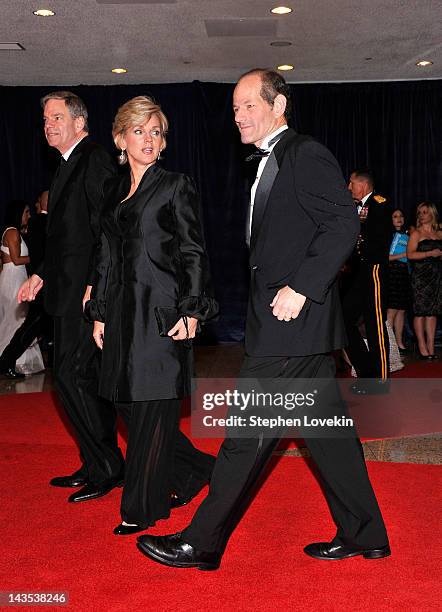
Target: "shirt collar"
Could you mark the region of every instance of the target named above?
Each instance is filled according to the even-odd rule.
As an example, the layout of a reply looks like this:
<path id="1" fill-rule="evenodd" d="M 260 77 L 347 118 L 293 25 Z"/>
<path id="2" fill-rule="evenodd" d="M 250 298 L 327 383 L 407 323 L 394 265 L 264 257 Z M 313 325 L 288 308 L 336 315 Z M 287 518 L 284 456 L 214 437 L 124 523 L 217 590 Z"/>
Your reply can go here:
<path id="1" fill-rule="evenodd" d="M 276 142 L 272 145 L 269 148 L 268 144 L 270 140 L 280 133 L 288 129 L 288 126 L 289 125 L 285 124 L 279 128 L 266 137 L 263 141 L 260 148 L 266 151 L 269 150 L 270 152 L 277 143 Z"/>
<path id="2" fill-rule="evenodd" d="M 72 153 L 77 146 L 86 136 L 82 136 L 76 143 L 62 155 L 62 156 L 66 162 L 69 158 Z"/>
<path id="3" fill-rule="evenodd" d="M 361 199 L 361 205 L 365 205 L 365 204 L 368 199 L 372 194 L 374 192 L 371 192 L 365 196 Z"/>

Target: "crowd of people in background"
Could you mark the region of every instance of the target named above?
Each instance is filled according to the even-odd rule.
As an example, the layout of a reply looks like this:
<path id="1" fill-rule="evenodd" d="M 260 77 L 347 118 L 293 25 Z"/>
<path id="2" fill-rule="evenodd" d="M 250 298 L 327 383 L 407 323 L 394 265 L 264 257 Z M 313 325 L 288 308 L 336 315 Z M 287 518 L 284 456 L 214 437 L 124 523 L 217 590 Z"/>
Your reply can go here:
<path id="1" fill-rule="evenodd" d="M 404 367 L 402 361 L 391 360 L 392 352 L 398 351 L 399 356 L 414 355 L 423 360 L 430 361 L 439 359 L 435 349 L 436 331 L 439 335 L 438 318 L 442 313 L 442 231 L 437 208 L 433 203 L 424 201 L 419 204 L 411 217 L 413 223 L 407 224 L 403 208 L 389 207 L 391 214 L 391 242 L 389 254 L 388 274 L 385 278 L 385 298 L 387 309 L 386 325 L 390 340 L 390 368 L 394 370 Z M 12 379 L 19 379 L 43 371 L 45 367 L 39 345 L 42 344 L 47 363 L 51 364 L 52 329 L 50 319 L 44 312 L 41 301 L 18 304 L 16 299 L 18 290 L 24 278 L 39 266 L 43 260 L 47 212 L 48 190 L 38 194 L 34 207 L 22 200 L 11 201 L 7 208 L 1 236 L 0 299 L 0 374 Z M 362 335 L 366 337 L 366 331 L 363 327 Z M 359 318 L 358 325 L 364 320 Z"/>
<path id="2" fill-rule="evenodd" d="M 392 211 L 393 234 L 389 257 L 388 305 L 387 320 L 393 331 L 400 354 L 404 355 L 412 352 L 412 345 L 415 345 L 417 355 L 420 359 L 430 361 L 438 359 L 435 349 L 435 340 L 438 318 L 442 311 L 442 232 L 436 206 L 429 202 L 422 202 L 417 207 L 415 215 L 415 224 L 407 227 L 403 210 L 398 207 Z"/>

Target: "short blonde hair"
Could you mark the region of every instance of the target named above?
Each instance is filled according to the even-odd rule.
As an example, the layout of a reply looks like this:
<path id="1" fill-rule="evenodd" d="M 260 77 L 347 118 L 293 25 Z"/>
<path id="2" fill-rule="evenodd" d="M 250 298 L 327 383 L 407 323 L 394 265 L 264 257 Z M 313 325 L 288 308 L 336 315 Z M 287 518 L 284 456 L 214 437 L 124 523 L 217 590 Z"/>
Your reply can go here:
<path id="1" fill-rule="evenodd" d="M 165 115 L 162 111 L 160 105 L 156 103 L 154 99 L 148 96 L 137 96 L 124 103 L 118 110 L 113 122 L 112 133 L 115 145 L 120 149 L 120 139 L 127 129 L 136 125 L 142 125 L 151 118 L 152 115 L 157 115 L 159 119 L 163 142 L 165 149 L 166 143 L 166 136 L 169 124 Z"/>
<path id="2" fill-rule="evenodd" d="M 432 215 L 432 221 L 431 226 L 434 232 L 439 230 L 439 218 L 438 211 L 434 203 L 424 201 L 419 204 L 416 210 L 417 224 L 417 228 L 419 228 L 421 224 L 419 221 L 419 214 L 420 210 L 424 207 L 428 208 Z"/>

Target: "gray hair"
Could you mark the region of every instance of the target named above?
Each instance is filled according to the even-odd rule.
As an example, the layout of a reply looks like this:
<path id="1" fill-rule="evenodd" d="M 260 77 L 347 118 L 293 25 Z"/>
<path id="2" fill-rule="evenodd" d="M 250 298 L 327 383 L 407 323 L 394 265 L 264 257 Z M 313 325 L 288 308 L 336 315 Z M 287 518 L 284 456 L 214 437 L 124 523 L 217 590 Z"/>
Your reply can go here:
<path id="1" fill-rule="evenodd" d="M 68 108 L 70 114 L 73 119 L 80 117 L 83 117 L 84 121 L 84 129 L 87 133 L 89 131 L 88 124 L 88 112 L 86 106 L 81 98 L 75 94 L 69 91 L 56 91 L 48 94 L 41 98 L 40 102 L 43 109 L 44 109 L 46 104 L 50 99 L 63 100 Z"/>

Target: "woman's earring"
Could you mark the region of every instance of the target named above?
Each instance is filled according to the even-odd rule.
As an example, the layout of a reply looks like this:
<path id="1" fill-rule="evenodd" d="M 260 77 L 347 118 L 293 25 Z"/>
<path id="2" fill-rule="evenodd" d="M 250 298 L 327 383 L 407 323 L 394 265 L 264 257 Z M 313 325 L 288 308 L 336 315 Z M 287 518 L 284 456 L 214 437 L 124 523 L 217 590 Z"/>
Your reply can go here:
<path id="1" fill-rule="evenodd" d="M 160 150 L 158 155 L 157 157 L 157 161 L 162 160 L 160 159 L 164 159 L 161 157 L 162 150 Z"/>
<path id="2" fill-rule="evenodd" d="M 121 151 L 118 157 L 118 162 L 120 165 L 124 165 L 127 161 L 127 155 L 125 150 L 121 149 Z"/>

